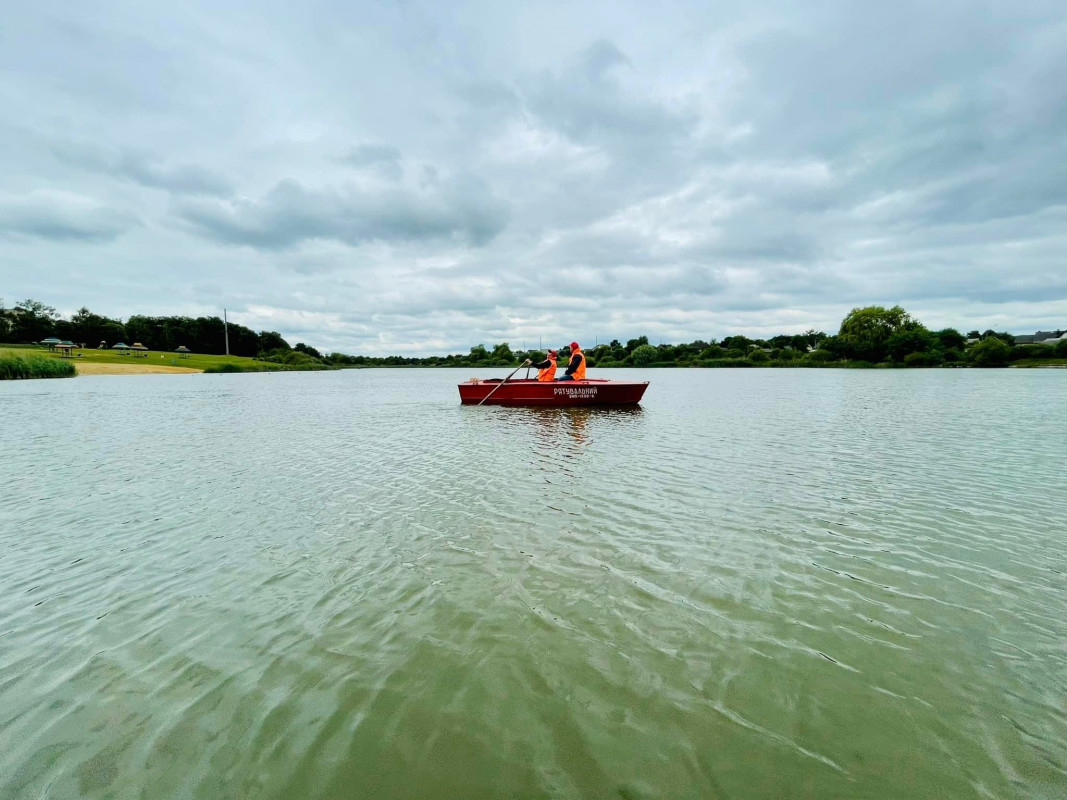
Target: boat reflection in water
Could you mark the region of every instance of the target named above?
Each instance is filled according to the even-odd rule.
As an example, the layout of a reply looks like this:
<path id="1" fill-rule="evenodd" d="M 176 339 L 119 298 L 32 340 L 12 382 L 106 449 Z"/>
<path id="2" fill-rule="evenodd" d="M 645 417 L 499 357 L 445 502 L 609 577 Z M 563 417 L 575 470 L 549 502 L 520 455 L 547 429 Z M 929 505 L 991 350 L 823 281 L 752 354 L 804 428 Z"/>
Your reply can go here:
<path id="1" fill-rule="evenodd" d="M 555 484 L 557 477 L 575 477 L 571 471 L 579 461 L 603 448 L 615 449 L 624 441 L 640 435 L 649 414 L 638 405 L 623 406 L 577 407 L 552 408 L 548 407 L 498 408 L 479 414 L 479 427 L 484 433 L 487 422 L 491 427 L 490 438 L 510 442 L 522 441 L 531 443 L 527 451 L 531 470 L 550 474 L 545 480 Z M 595 455 L 591 464 L 596 465 Z"/>

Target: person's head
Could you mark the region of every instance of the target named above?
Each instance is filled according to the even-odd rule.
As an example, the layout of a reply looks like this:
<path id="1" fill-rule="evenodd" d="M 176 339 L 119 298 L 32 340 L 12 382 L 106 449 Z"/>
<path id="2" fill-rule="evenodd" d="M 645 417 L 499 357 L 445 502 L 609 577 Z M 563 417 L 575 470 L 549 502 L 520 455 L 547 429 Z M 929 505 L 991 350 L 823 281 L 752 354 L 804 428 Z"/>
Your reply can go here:
<path id="1" fill-rule="evenodd" d="M 579 344 L 576 342 L 572 342 L 570 345 L 570 350 L 573 352 L 580 349 Z"/>
<path id="2" fill-rule="evenodd" d="M 554 359 L 558 358 L 558 354 L 556 350 L 549 349 L 547 353 L 548 357 Z"/>

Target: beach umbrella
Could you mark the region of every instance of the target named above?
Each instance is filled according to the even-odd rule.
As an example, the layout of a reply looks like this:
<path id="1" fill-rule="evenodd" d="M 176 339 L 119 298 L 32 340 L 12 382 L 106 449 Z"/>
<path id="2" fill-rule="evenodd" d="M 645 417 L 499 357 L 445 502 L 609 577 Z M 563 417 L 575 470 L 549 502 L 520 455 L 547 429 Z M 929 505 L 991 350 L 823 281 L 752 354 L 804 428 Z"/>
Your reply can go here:
<path id="1" fill-rule="evenodd" d="M 124 343 L 120 342 L 111 347 L 113 348 L 111 349 L 130 349 L 129 346 Z"/>

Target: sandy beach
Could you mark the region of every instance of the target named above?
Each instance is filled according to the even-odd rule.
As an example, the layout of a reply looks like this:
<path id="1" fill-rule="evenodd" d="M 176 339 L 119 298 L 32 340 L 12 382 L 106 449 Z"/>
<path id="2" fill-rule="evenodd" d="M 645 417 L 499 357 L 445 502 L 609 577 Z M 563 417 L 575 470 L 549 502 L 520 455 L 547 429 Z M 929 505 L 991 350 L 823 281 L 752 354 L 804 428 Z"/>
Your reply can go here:
<path id="1" fill-rule="evenodd" d="M 78 375 L 127 375 L 150 374 L 176 374 L 199 373 L 204 371 L 200 369 L 162 365 L 144 364 L 79 363 L 78 363 L 76 367 Z"/>

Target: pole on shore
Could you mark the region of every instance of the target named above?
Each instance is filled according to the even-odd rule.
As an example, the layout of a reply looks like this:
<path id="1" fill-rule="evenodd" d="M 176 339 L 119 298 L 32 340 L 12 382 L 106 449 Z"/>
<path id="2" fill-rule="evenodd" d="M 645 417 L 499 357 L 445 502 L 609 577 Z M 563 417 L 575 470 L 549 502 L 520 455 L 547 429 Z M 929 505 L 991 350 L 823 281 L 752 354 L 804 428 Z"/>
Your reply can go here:
<path id="1" fill-rule="evenodd" d="M 230 354 L 228 339 L 228 328 L 227 311 L 224 307 L 224 327 L 225 349 L 225 353 L 228 357 Z"/>

